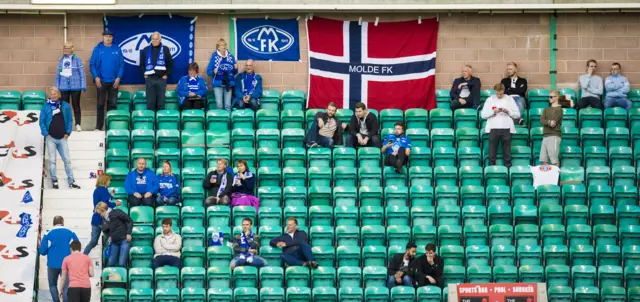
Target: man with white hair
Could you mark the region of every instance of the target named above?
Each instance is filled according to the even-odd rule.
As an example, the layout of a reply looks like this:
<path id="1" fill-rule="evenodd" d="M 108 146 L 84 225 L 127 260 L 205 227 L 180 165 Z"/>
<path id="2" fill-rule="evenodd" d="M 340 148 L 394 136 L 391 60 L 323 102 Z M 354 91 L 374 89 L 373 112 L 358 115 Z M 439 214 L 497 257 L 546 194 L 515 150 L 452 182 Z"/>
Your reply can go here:
<path id="1" fill-rule="evenodd" d="M 465 65 L 462 70 L 462 77 L 455 79 L 452 85 L 450 92 L 451 103 L 450 107 L 452 111 L 461 108 L 477 108 L 480 104 L 480 94 L 481 84 L 480 79 L 472 75 L 473 70 L 471 65 Z"/>
<path id="2" fill-rule="evenodd" d="M 255 111 L 259 110 L 260 104 L 259 102 L 262 95 L 262 79 L 260 75 L 256 74 L 254 69 L 256 64 L 254 60 L 248 59 L 245 64 L 245 71 L 237 75 L 235 82 L 236 83 L 235 90 L 235 97 L 233 101 L 233 107 L 240 109 L 249 108 Z"/>
<path id="3" fill-rule="evenodd" d="M 151 36 L 151 44 L 140 51 L 140 67 L 145 77 L 147 108 L 149 110 L 155 111 L 164 109 L 164 101 L 168 76 L 171 75 L 173 68 L 173 61 L 169 47 L 161 44 L 161 34 L 155 31 Z"/>

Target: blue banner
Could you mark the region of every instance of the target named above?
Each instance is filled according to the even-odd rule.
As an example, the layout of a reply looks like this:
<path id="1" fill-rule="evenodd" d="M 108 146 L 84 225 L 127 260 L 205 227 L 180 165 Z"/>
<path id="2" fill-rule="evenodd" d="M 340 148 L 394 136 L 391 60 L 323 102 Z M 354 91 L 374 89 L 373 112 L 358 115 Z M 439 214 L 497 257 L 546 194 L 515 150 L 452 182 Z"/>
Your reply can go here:
<path id="1" fill-rule="evenodd" d="M 236 32 L 235 43 L 236 59 L 241 60 L 250 59 L 268 61 L 300 61 L 299 22 L 295 19 L 271 19 L 257 18 L 255 19 L 235 19 L 235 24 Z"/>
<path id="2" fill-rule="evenodd" d="M 145 16 L 120 17 L 106 16 L 104 27 L 113 32 L 114 44 L 120 47 L 125 60 L 125 71 L 121 84 L 144 84 L 144 77 L 140 67 L 140 51 L 150 44 L 152 32 L 159 31 L 162 37 L 162 44 L 169 48 L 173 59 L 173 70 L 167 81 L 170 85 L 177 83 L 181 77 L 188 73 L 188 64 L 194 61 L 195 39 L 195 23 L 193 19 L 174 15 L 143 15 Z"/>

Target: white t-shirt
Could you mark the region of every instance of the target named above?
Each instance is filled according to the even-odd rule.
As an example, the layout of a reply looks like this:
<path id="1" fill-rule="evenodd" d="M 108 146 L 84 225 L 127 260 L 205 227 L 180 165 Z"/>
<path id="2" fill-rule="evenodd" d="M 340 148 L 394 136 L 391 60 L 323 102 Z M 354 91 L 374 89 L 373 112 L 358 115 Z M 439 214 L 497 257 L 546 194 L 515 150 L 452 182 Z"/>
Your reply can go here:
<path id="1" fill-rule="evenodd" d="M 534 189 L 541 185 L 545 185 L 549 184 L 553 185 L 557 185 L 559 180 L 560 168 L 556 166 L 549 165 L 547 170 L 544 169 L 544 166 L 540 165 L 541 166 L 531 166 L 531 171 L 533 175 L 533 183 Z"/>

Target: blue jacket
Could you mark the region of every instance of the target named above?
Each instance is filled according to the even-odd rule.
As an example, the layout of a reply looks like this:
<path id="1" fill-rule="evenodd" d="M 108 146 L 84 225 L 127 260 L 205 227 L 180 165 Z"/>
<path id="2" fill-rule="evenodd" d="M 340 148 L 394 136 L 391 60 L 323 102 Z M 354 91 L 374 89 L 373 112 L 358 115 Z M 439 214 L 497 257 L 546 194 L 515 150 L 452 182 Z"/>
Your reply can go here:
<path id="1" fill-rule="evenodd" d="M 112 83 L 117 78 L 123 79 L 125 64 L 123 55 L 120 48 L 116 45 L 112 45 L 111 47 L 106 47 L 101 41 L 94 49 L 90 61 L 90 68 L 94 81 L 97 76 L 99 77 L 103 83 Z"/>
<path id="2" fill-rule="evenodd" d="M 246 78 L 247 73 L 244 72 L 237 75 L 235 81 L 237 84 L 235 87 L 233 104 L 240 101 L 244 95 L 243 88 L 243 79 Z M 256 74 L 255 78 L 257 83 L 254 90 L 251 94 L 251 98 L 258 100 L 261 98 L 263 90 L 262 85 L 262 79 L 260 75 Z"/>
<path id="3" fill-rule="evenodd" d="M 77 235 L 69 229 L 63 226 L 55 226 L 45 234 L 41 241 L 41 244 L 39 250 L 40 255 L 47 256 L 47 266 L 53 268 L 61 268 L 64 258 L 70 254 L 70 243 L 74 240 L 78 240 Z"/>
<path id="4" fill-rule="evenodd" d="M 109 208 L 113 208 L 116 206 L 115 202 L 112 202 L 112 197 L 107 187 L 99 186 L 94 190 L 93 197 L 93 201 L 94 209 L 99 202 L 105 202 Z M 91 221 L 91 225 L 96 226 L 102 226 L 102 217 L 94 211 Z"/>
<path id="5" fill-rule="evenodd" d="M 255 187 L 255 182 L 256 175 L 251 172 L 247 170 L 245 173 L 245 178 L 246 179 L 242 180 L 239 175 L 240 173 L 239 171 L 234 177 L 234 179 L 232 187 L 232 193 L 240 193 L 249 195 L 253 195 L 254 193 L 253 191 Z M 240 183 L 238 186 L 236 183 L 236 179 L 240 179 Z"/>
<path id="6" fill-rule="evenodd" d="M 53 111 L 51 107 L 46 102 L 42 107 L 40 113 L 40 118 L 39 123 L 41 131 L 41 135 L 45 137 L 49 135 L 49 129 L 52 119 L 53 115 Z M 67 102 L 60 100 L 61 106 L 61 110 L 63 115 L 65 127 L 65 131 L 67 135 L 71 135 L 73 127 L 73 117 L 70 105 Z"/>
<path id="7" fill-rule="evenodd" d="M 235 67 L 236 63 L 236 59 L 233 55 L 229 54 L 228 58 L 224 56 L 221 60 L 218 68 L 218 72 L 214 75 L 214 71 L 216 67 L 216 61 L 219 56 L 217 51 L 214 51 L 211 58 L 207 68 L 207 75 L 212 77 L 212 87 L 223 87 L 223 77 L 228 76 L 229 84 L 228 82 L 228 87 L 235 87 L 235 76 L 238 72 L 237 68 Z"/>
<path id="8" fill-rule="evenodd" d="M 136 168 L 129 172 L 125 180 L 125 189 L 128 195 L 132 195 L 137 192 L 137 186 L 136 179 L 141 175 L 145 175 L 147 182 L 146 181 L 147 191 L 153 194 L 156 194 L 159 188 L 158 180 L 155 173 L 151 169 L 147 168 L 141 173 L 139 173 Z M 143 194 L 147 192 L 139 192 L 137 193 Z"/>
<path id="9" fill-rule="evenodd" d="M 180 182 L 179 178 L 174 175 L 176 174 L 172 174 L 166 175 L 163 174 L 158 176 L 159 191 L 159 195 L 165 197 L 180 197 Z"/>
<path id="10" fill-rule="evenodd" d="M 629 82 L 627 78 L 621 75 L 617 74 L 618 75 L 612 75 L 607 77 L 604 84 L 606 93 L 606 98 L 627 98 L 627 95 L 630 90 L 630 86 Z"/>
<path id="11" fill-rule="evenodd" d="M 394 151 L 400 148 L 409 149 L 411 149 L 411 142 L 410 138 L 405 135 L 399 136 L 398 136 L 394 134 L 389 134 L 384 140 L 382 144 L 383 146 L 386 145 L 389 141 L 393 142 L 391 147 L 386 149 L 385 152 L 387 155 L 391 155 Z"/>
<path id="12" fill-rule="evenodd" d="M 62 56 L 59 62 L 58 67 L 56 74 L 55 85 L 61 91 L 86 91 L 86 77 L 84 67 L 81 59 L 77 55 L 73 54 L 71 56 L 72 70 L 71 77 L 64 77 L 60 75 L 63 66 L 62 66 L 65 55 Z"/>
<path id="13" fill-rule="evenodd" d="M 190 90 L 188 86 L 189 84 L 189 74 L 181 78 L 178 83 L 176 87 L 177 94 L 180 98 L 179 102 L 181 106 L 184 101 L 189 95 Z M 204 78 L 197 76 L 199 89 L 196 93 L 195 91 L 196 95 L 197 95 L 205 99 L 208 91 L 208 89 Z"/>

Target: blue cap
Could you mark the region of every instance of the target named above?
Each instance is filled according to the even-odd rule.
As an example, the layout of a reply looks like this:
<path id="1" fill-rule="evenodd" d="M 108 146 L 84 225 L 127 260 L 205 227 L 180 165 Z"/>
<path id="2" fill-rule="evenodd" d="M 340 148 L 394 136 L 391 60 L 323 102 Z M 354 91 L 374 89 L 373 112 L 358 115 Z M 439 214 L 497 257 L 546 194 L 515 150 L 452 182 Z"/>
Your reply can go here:
<path id="1" fill-rule="evenodd" d="M 113 36 L 113 32 L 108 29 L 105 28 L 104 32 L 103 30 L 103 36 L 104 36 L 108 35 Z"/>

